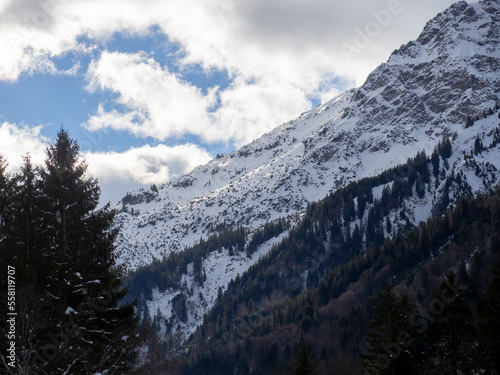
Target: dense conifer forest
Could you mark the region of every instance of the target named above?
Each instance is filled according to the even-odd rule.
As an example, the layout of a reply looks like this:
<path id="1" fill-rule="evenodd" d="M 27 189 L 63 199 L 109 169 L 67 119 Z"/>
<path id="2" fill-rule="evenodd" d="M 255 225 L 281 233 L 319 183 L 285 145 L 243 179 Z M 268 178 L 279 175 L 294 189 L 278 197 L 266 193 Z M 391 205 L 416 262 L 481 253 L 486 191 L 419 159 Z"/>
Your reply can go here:
<path id="1" fill-rule="evenodd" d="M 117 233 L 112 227 L 115 211 L 108 206 L 97 209 L 100 191 L 97 180 L 86 175 L 87 165 L 79 156 L 79 144 L 61 127 L 54 144 L 47 147 L 45 166 L 33 165 L 29 154 L 25 156 L 21 172 L 13 175 L 7 172 L 7 161 L 0 155 L 0 251 L 3 269 L 0 273 L 0 303 L 10 308 L 14 325 L 2 317 L 0 324 L 1 337 L 5 338 L 15 332 L 8 341 L 3 338 L 0 344 L 0 373 L 5 374 L 123 374 L 130 370 L 135 358 L 137 344 L 134 305 L 120 303 L 127 292 L 123 284 L 123 272 L 115 265 L 114 240 Z M 15 359 L 7 358 L 9 342 L 15 343 Z"/>
<path id="2" fill-rule="evenodd" d="M 498 254 L 500 247 L 500 190 L 475 198 L 462 198 L 454 210 L 385 241 L 353 256 L 351 260 L 331 269 L 317 285 L 305 293 L 289 297 L 273 298 L 265 292 L 276 290 L 272 285 L 279 282 L 279 276 L 268 271 L 273 266 L 257 267 L 249 272 L 248 276 L 234 281 L 226 294 L 207 317 L 203 326 L 192 339 L 189 354 L 190 359 L 179 372 L 183 374 L 225 374 L 237 369 L 237 374 L 280 374 L 303 373 L 294 369 L 304 358 L 304 341 L 309 355 L 316 363 L 315 370 L 322 374 L 385 373 L 401 373 L 402 369 L 420 374 L 437 373 L 472 373 L 485 369 L 490 373 L 498 373 L 499 333 L 497 296 L 500 286 Z"/>

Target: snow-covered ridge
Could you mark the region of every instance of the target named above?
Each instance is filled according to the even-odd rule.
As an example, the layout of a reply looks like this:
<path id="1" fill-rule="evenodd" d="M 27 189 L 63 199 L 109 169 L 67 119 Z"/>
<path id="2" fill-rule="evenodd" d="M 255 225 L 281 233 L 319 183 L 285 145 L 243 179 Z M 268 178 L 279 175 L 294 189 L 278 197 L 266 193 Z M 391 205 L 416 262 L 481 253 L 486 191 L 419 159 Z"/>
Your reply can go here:
<path id="1" fill-rule="evenodd" d="M 116 218 L 122 229 L 118 241 L 119 261 L 133 268 L 174 251 L 178 251 L 217 231 L 241 225 L 252 230 L 275 218 L 301 215 L 308 202 L 319 200 L 332 191 L 362 177 L 371 176 L 405 161 L 423 149 L 429 154 L 445 134 L 462 133 L 467 116 L 473 117 L 493 107 L 500 98 L 500 7 L 497 1 L 484 1 L 474 4 L 459 2 L 437 16 L 427 24 L 419 38 L 396 50 L 387 61 L 370 74 L 363 86 L 349 91 L 277 128 L 231 154 L 221 155 L 176 181 L 159 187 L 158 191 L 139 191 L 128 194 L 116 208 L 123 211 Z"/>

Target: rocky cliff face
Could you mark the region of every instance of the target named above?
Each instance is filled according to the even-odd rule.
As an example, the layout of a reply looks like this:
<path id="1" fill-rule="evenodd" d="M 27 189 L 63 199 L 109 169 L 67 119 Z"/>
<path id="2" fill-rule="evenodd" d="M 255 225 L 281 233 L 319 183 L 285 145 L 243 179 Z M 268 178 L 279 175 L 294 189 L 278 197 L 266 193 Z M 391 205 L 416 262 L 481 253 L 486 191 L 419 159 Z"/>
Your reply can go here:
<path id="1" fill-rule="evenodd" d="M 496 1 L 482 1 L 472 5 L 462 0 L 428 22 L 418 39 L 409 43 L 394 51 L 388 61 L 376 69 L 353 97 L 353 102 L 347 110 L 344 118 L 358 117 L 359 123 L 391 125 L 395 127 L 404 126 L 407 132 L 412 132 L 430 124 L 434 125 L 429 136 L 438 135 L 449 126 L 453 124 L 464 124 L 468 115 L 473 117 L 490 107 L 497 100 L 500 89 L 500 49 L 500 4 Z M 401 133 L 397 131 L 396 136 L 402 137 Z"/>
<path id="2" fill-rule="evenodd" d="M 128 194 L 119 205 L 118 225 L 122 227 L 118 245 L 120 262 L 134 268 L 170 252 L 179 250 L 217 231 L 240 225 L 253 229 L 279 217 L 298 217 L 309 202 L 320 199 L 332 191 L 362 177 L 371 176 L 405 161 L 423 149 L 429 154 L 443 136 L 461 133 L 467 121 L 495 107 L 500 98 L 500 5 L 498 1 L 483 1 L 473 4 L 459 2 L 437 16 L 427 24 L 419 38 L 394 51 L 388 61 L 377 68 L 360 88 L 351 90 L 283 125 L 231 154 L 221 155 L 176 181 L 159 187 L 158 191 L 139 191 Z M 468 142 L 480 134 L 472 134 L 466 138 Z"/>

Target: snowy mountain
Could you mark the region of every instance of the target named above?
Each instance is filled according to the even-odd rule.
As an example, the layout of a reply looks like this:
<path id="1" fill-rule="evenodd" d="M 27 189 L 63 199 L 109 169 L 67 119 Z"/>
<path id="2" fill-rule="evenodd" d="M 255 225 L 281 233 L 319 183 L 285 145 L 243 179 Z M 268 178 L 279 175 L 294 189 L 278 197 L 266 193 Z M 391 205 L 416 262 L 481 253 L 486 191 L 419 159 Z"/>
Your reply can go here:
<path id="1" fill-rule="evenodd" d="M 122 228 L 118 243 L 119 261 L 132 269 L 174 251 L 179 251 L 216 232 L 241 225 L 251 230 L 280 217 L 297 218 L 311 201 L 317 201 L 336 189 L 361 178 L 374 175 L 402 163 L 424 149 L 428 155 L 445 135 L 454 136 L 462 133 L 467 122 L 494 108 L 500 98 L 500 3 L 485 0 L 473 4 L 458 2 L 428 22 L 419 38 L 394 51 L 387 62 L 375 69 L 360 88 L 350 90 L 324 104 L 277 128 L 231 154 L 221 155 L 178 180 L 148 191 L 143 190 L 127 194 L 118 205 L 117 223 Z M 472 127 L 469 136 L 461 135 L 454 140 L 454 150 L 468 150 L 466 143 L 477 136 L 490 134 L 487 129 Z M 425 219 L 427 214 L 423 214 L 414 219 Z"/>
<path id="2" fill-rule="evenodd" d="M 438 157 L 435 172 L 431 162 L 406 164 L 402 168 L 408 170 L 408 180 L 412 178 L 412 165 L 425 167 L 428 174 L 420 192 L 416 181 L 409 185 L 410 193 L 401 199 L 397 207 L 386 212 L 376 226 L 381 228 L 382 238 L 400 233 L 408 227 L 408 223 L 415 225 L 441 213 L 447 208 L 456 206 L 461 197 L 486 193 L 500 183 L 500 108 L 496 108 L 495 111 L 454 135 L 449 157 Z M 158 324 L 157 328 L 164 340 L 174 347 L 183 342 L 196 330 L 203 321 L 203 317 L 212 309 L 221 292 L 225 292 L 231 280 L 235 280 L 253 265 L 258 265 L 260 260 L 289 235 L 291 231 L 285 231 L 259 246 L 256 252 L 249 256 L 247 251 L 232 251 L 225 247 L 211 252 L 200 261 L 202 279 L 197 275 L 193 261 L 185 266 L 178 264 L 177 268 L 181 270 L 178 282 L 164 290 L 160 290 L 158 286 L 153 286 L 150 294 L 143 285 L 141 292 L 149 296 L 142 301 L 141 313 L 147 312 Z M 272 294 L 281 295 L 303 293 L 311 286 L 310 272 L 320 275 L 319 264 L 326 263 L 326 257 L 331 250 L 329 243 L 333 240 L 330 233 L 324 241 L 324 248 L 310 254 L 308 263 L 314 266 L 289 264 L 286 272 L 274 264 L 268 267 L 280 270 L 282 280 L 285 287 L 281 290 L 273 290 Z M 384 199 L 385 192 L 390 196 L 396 180 L 402 180 L 398 172 L 388 170 L 373 179 L 390 182 L 372 182 L 371 194 L 373 198 L 373 203 L 367 203 L 360 218 L 357 214 L 360 209 L 359 196 L 353 198 L 353 206 L 356 214 L 348 220 L 349 233 L 355 233 L 357 227 L 364 234 L 363 243 L 371 242 L 368 238 L 370 217 Z M 138 280 L 134 280 L 133 284 L 138 286 Z M 360 187 L 355 184 L 355 192 Z M 421 175 L 417 172 L 417 180 Z"/>
<path id="3" fill-rule="evenodd" d="M 412 188 L 414 193 L 400 202 L 401 207 L 387 214 L 381 226 L 384 236 L 393 234 L 410 224 L 415 225 L 457 203 L 461 196 L 487 192 L 500 182 L 500 117 L 499 113 L 500 93 L 500 5 L 498 1 L 482 1 L 471 5 L 463 1 L 455 4 L 429 22 L 418 39 L 394 51 L 387 62 L 378 67 L 360 88 L 351 90 L 285 124 L 231 154 L 221 155 L 176 181 L 159 187 L 127 194 L 119 205 L 118 223 L 122 228 L 119 240 L 120 262 L 132 269 L 173 252 L 177 252 L 217 232 L 242 226 L 250 232 L 282 216 L 297 221 L 303 215 L 308 203 L 319 200 L 352 182 L 384 173 L 389 169 L 405 163 L 424 149 L 428 158 L 444 138 L 451 141 L 450 155 L 436 159 L 437 164 L 418 194 L 417 183 Z M 167 324 L 158 328 L 165 334 L 174 332 L 182 343 L 201 323 L 204 315 L 212 308 L 219 293 L 224 291 L 230 280 L 242 274 L 270 251 L 271 247 L 287 236 L 285 232 L 261 245 L 252 256 L 222 248 L 209 254 L 202 262 L 205 281 L 197 282 L 193 263 L 188 264 L 176 287 L 161 292 L 154 286 L 151 298 L 145 303 L 151 316 Z M 300 268 L 291 273 L 286 283 L 301 290 L 307 289 L 308 269 Z M 392 181 L 372 187 L 373 199 L 381 199 L 384 189 L 392 186 Z M 365 215 L 350 222 L 350 233 L 356 226 L 367 227 L 369 203 Z M 360 202 L 355 197 L 353 205 L 358 211 Z"/>

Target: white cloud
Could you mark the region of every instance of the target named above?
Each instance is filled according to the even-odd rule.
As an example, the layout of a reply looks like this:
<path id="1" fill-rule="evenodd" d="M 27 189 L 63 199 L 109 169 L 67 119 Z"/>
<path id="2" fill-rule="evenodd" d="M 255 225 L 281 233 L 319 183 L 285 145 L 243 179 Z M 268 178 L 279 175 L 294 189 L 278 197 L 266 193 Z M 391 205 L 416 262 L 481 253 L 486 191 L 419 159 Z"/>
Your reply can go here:
<path id="1" fill-rule="evenodd" d="M 245 79 L 262 76 L 273 77 L 277 80 L 291 83 L 311 94 L 323 76 L 333 73 L 351 78 L 360 85 L 368 73 L 377 65 L 388 58 L 390 52 L 418 34 L 428 19 L 454 2 L 453 0 L 422 0 L 417 3 L 410 0 L 355 0 L 348 2 L 325 0 L 305 1 L 301 0 L 207 1 L 190 0 L 189 2 L 165 2 L 165 20 L 160 25 L 167 35 L 184 46 L 186 53 L 184 63 L 200 64 L 208 69 L 213 68 L 228 71 Z M 347 43 L 359 51 L 347 57 L 339 48 Z M 359 31 L 370 34 L 364 43 L 358 43 Z"/>
<path id="2" fill-rule="evenodd" d="M 323 101 L 349 86 L 360 85 L 371 70 L 387 59 L 392 50 L 418 35 L 427 20 L 450 5 L 455 0 L 356 0 L 345 2 L 326 0 L 183 0 L 0 0 L 0 81 L 15 81 L 23 74 L 45 73 L 52 74 L 75 74 L 85 68 L 76 63 L 74 67 L 62 72 L 57 71 L 52 58 L 74 51 L 94 58 L 87 71 L 88 90 L 111 90 L 115 101 L 102 102 L 85 124 L 89 130 L 109 128 L 128 132 L 139 137 L 152 137 L 159 140 L 191 134 L 198 136 L 205 142 L 225 141 L 240 145 L 247 142 L 307 109 L 310 105 L 309 99 Z M 124 153 L 87 154 L 92 170 L 106 185 L 118 187 L 123 185 L 170 179 L 209 159 L 208 154 L 197 146 L 190 145 L 190 149 L 157 147 L 132 149 Z M 153 27 L 164 33 L 171 42 L 178 43 L 182 51 L 174 73 L 172 67 L 161 65 L 146 53 L 109 52 L 105 50 L 117 31 L 126 35 L 147 35 Z M 8 156 L 13 166 L 20 165 L 19 150 L 29 149 L 33 155 L 42 154 L 47 140 L 40 135 L 40 129 L 3 122 L 0 128 L 2 152 Z M 182 76 L 194 66 L 200 66 L 208 72 L 219 70 L 229 73 L 230 85 L 222 89 L 215 86 L 205 92 Z M 95 57 L 95 45 L 104 52 Z M 161 152 L 162 158 L 154 159 Z"/>
<path id="3" fill-rule="evenodd" d="M 114 205 L 119 198 L 125 195 L 125 193 L 146 185 L 166 183 L 176 179 L 201 164 L 208 162 L 212 158 L 206 151 L 190 143 L 171 147 L 161 144 L 155 147 L 145 146 L 138 148 L 132 148 L 124 152 L 90 152 L 83 154 L 89 165 L 89 173 L 98 177 L 103 193 L 100 201 L 105 202 L 111 200 Z"/>
<path id="4" fill-rule="evenodd" d="M 241 145 L 259 137 L 264 133 L 271 130 L 281 123 L 291 119 L 309 108 L 310 104 L 303 91 L 290 84 L 276 85 L 268 80 L 261 79 L 252 83 L 242 82 L 237 81 L 225 91 L 220 92 L 220 107 L 211 116 L 212 123 L 210 129 L 205 136 L 208 141 L 219 140 L 234 140 L 237 144 Z"/>
<path id="5" fill-rule="evenodd" d="M 98 177 L 102 192 L 101 202 L 105 203 L 110 200 L 115 204 L 119 198 L 138 187 L 164 183 L 174 180 L 190 171 L 197 166 L 207 162 L 212 158 L 206 151 L 195 145 L 190 143 L 171 147 L 161 144 L 153 147 L 148 145 L 138 148 L 132 148 L 123 152 L 86 152 L 81 155 L 88 162 L 88 173 L 93 176 Z M 46 148 L 50 143 L 48 139 L 40 134 L 41 127 L 31 127 L 27 125 L 4 122 L 0 124 L 0 152 L 7 160 L 10 172 L 19 172 L 23 163 L 23 156 L 29 151 L 33 164 L 42 166 L 46 157 Z"/>
<path id="6" fill-rule="evenodd" d="M 310 98 L 325 102 L 328 96 L 355 84 L 359 85 L 373 68 L 388 57 L 391 51 L 411 37 L 416 37 L 427 18 L 450 4 L 450 0 L 432 1 L 428 0 L 415 4 L 410 0 L 356 0 L 342 3 L 323 0 L 306 1 L 296 0 L 257 0 L 253 1 L 227 0 L 202 1 L 198 0 L 150 2 L 128 26 L 130 30 L 145 30 L 148 24 L 155 22 L 171 40 L 179 43 L 184 53 L 180 63 L 183 68 L 198 64 L 208 71 L 213 70 L 227 71 L 232 79 L 231 85 L 224 90 L 214 87 L 206 96 L 196 87 L 145 55 L 104 52 L 89 68 L 90 89 L 104 88 L 119 94 L 117 104 L 124 106 L 121 111 L 100 107 L 87 123 L 87 127 L 94 130 L 106 128 L 125 130 L 137 136 L 161 139 L 188 134 L 198 135 L 205 141 L 229 141 L 241 146 L 310 107 Z M 129 20 L 131 3 L 124 1 L 124 15 L 120 18 L 113 18 L 115 28 L 123 27 L 119 20 Z M 221 106 L 212 111 L 215 98 Z M 334 76 L 344 77 L 339 81 L 331 82 Z"/>
<path id="7" fill-rule="evenodd" d="M 396 47 L 416 36 L 428 19 L 451 4 L 454 0 L 355 0 L 348 2 L 324 0 L 256 0 L 252 1 L 232 0 L 149 0 L 139 2 L 135 0 L 9 0 L 0 9 L 0 47 L 3 52 L 0 58 L 0 79 L 14 80 L 24 71 L 30 71 L 30 54 L 41 60 L 78 48 L 77 36 L 85 35 L 99 42 L 111 38 L 114 32 L 120 31 L 132 34 L 146 34 L 151 26 L 158 24 L 171 40 L 179 42 L 186 53 L 184 64 L 199 64 L 208 69 L 214 68 L 227 71 L 244 79 L 251 77 L 275 76 L 280 81 L 288 82 L 306 91 L 307 96 L 312 93 L 323 75 L 333 73 L 352 78 L 357 84 Z M 369 41 L 359 49 L 358 30 L 370 33 Z M 346 59 L 341 46 L 351 45 L 358 51 Z"/>
<path id="8" fill-rule="evenodd" d="M 101 103 L 96 113 L 90 117 L 85 126 L 90 130 L 98 130 L 108 128 L 116 130 L 125 130 L 137 136 L 154 138 L 161 140 L 171 137 L 179 137 L 188 133 L 199 136 L 207 142 L 220 141 L 233 141 L 241 145 L 259 136 L 295 115 L 307 109 L 310 105 L 303 91 L 290 84 L 276 84 L 273 79 L 260 77 L 258 81 L 248 82 L 235 79 L 230 87 L 222 91 L 215 88 L 204 95 L 200 90 L 167 70 L 152 59 L 140 54 L 110 53 L 104 52 L 98 61 L 92 62 L 88 70 L 89 90 L 107 89 L 119 94 L 116 102 L 127 110 L 123 111 L 112 110 L 106 111 Z M 220 102 L 219 108 L 212 110 L 217 98 Z"/>
<path id="9" fill-rule="evenodd" d="M 87 126 L 91 131 L 106 127 L 118 130 L 128 130 L 135 135 L 145 137 L 149 136 L 161 140 L 174 136 L 180 136 L 186 133 L 201 134 L 208 124 L 207 110 L 213 105 L 213 95 L 202 95 L 200 89 L 184 81 L 158 64 L 152 58 L 147 58 L 142 54 L 132 54 L 104 52 L 98 61 L 92 62 L 88 70 L 89 90 L 108 89 L 119 94 L 117 102 L 129 110 L 125 113 L 120 113 L 115 111 L 107 112 L 100 106 L 97 113 L 89 119 Z"/>
<path id="10" fill-rule="evenodd" d="M 6 157 L 9 164 L 9 169 L 14 172 L 18 172 L 23 164 L 23 160 L 22 158 L 26 153 L 30 153 L 33 165 L 34 164 L 42 165 L 45 158 L 45 149 L 48 144 L 48 139 L 44 137 L 40 134 L 41 127 L 31 127 L 27 125 L 19 124 L 15 124 L 7 122 L 0 123 L 0 153 L 5 157 Z"/>

